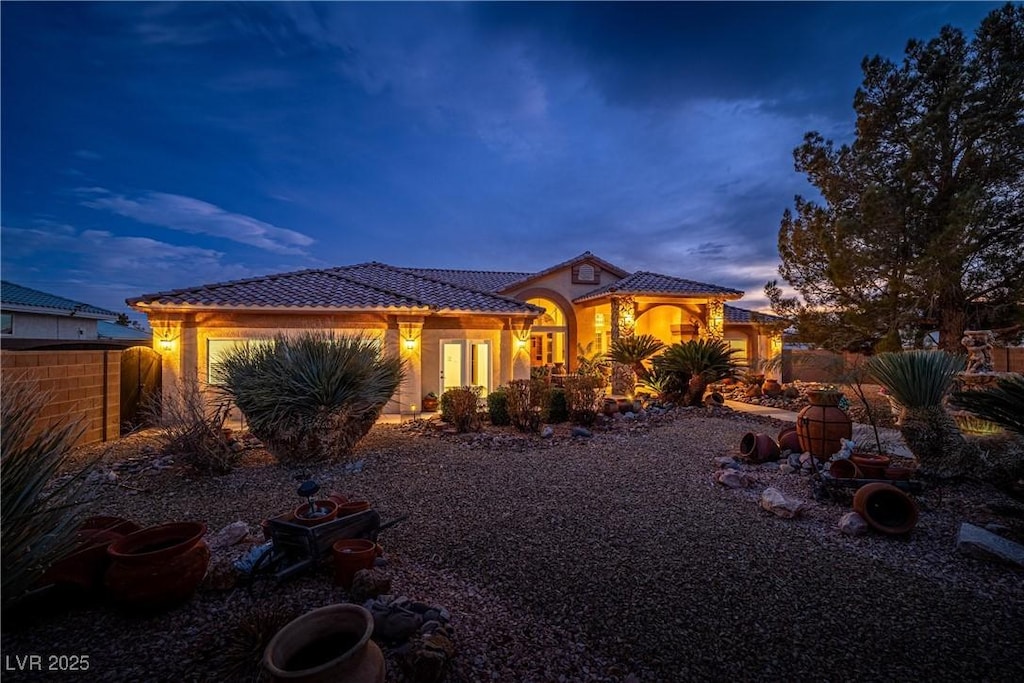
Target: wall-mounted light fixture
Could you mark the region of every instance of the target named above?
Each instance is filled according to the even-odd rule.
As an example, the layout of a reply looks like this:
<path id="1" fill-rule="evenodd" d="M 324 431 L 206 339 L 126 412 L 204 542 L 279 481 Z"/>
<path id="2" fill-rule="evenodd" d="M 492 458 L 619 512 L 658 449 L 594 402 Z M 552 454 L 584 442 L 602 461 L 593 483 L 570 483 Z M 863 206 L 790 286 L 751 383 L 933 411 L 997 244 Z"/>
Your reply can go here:
<path id="1" fill-rule="evenodd" d="M 416 339 L 414 338 L 408 337 L 404 339 L 404 346 L 407 351 L 411 351 L 415 350 L 416 346 Z"/>
<path id="2" fill-rule="evenodd" d="M 159 348 L 163 351 L 168 352 L 173 350 L 174 344 L 174 340 L 166 337 L 162 338 L 158 341 Z"/>

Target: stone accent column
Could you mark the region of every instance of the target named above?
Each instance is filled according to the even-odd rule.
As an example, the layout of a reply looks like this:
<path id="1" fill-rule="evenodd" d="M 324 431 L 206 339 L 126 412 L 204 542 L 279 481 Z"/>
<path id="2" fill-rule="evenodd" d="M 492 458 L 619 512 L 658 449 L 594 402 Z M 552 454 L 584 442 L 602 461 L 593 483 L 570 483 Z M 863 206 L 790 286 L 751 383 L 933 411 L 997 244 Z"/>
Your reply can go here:
<path id="1" fill-rule="evenodd" d="M 621 338 L 633 336 L 635 329 L 636 306 L 634 297 L 624 296 L 618 297 L 612 296 L 611 301 L 611 339 L 612 343 Z M 631 367 L 623 364 L 613 362 L 611 381 L 613 395 L 627 395 L 632 394 L 635 384 L 635 378 Z"/>
<path id="2" fill-rule="evenodd" d="M 724 338 L 724 301 L 719 299 L 708 300 L 705 338 L 716 340 L 720 340 Z"/>

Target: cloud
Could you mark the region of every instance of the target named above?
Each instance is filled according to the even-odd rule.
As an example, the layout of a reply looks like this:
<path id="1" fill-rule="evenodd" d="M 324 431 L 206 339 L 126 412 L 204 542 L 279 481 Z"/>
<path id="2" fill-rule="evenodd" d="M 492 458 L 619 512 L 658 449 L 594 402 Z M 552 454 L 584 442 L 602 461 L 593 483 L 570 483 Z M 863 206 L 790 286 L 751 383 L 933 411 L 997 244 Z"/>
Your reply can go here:
<path id="1" fill-rule="evenodd" d="M 109 211 L 145 224 L 154 225 L 192 234 L 201 234 L 218 237 L 253 246 L 274 253 L 292 255 L 306 255 L 304 248 L 313 244 L 313 238 L 301 233 L 272 225 L 249 216 L 229 212 L 213 204 L 194 198 L 159 192 L 148 192 L 132 197 L 112 193 L 103 188 L 83 188 L 76 191 L 87 198 L 81 203 L 91 208 Z"/>
<path id="2" fill-rule="evenodd" d="M 196 285 L 203 282 L 214 282 L 248 277 L 258 274 L 248 267 L 226 261 L 224 252 L 195 246 L 176 245 L 146 237 L 120 236 L 101 230 L 80 230 L 66 224 L 38 221 L 31 227 L 2 226 L 4 277 L 19 284 L 116 311 L 125 310 L 124 299 L 145 293 Z"/>

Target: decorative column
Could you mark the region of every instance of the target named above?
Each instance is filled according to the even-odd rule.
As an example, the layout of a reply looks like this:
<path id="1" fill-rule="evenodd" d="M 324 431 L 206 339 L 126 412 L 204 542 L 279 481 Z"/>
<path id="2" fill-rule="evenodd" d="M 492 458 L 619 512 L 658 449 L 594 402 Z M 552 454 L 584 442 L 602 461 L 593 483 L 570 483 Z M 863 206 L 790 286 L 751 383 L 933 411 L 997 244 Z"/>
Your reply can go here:
<path id="1" fill-rule="evenodd" d="M 717 299 L 707 301 L 707 314 L 706 327 L 704 333 L 704 338 L 715 340 L 720 340 L 724 338 L 724 304 L 723 300 Z"/>
<path id="2" fill-rule="evenodd" d="M 625 296 L 617 297 L 612 296 L 611 301 L 611 340 L 613 344 L 618 339 L 633 336 L 635 329 L 635 318 L 636 306 L 634 297 Z M 613 395 L 631 395 L 635 386 L 635 378 L 632 368 L 627 365 L 613 362 L 611 381 Z"/>

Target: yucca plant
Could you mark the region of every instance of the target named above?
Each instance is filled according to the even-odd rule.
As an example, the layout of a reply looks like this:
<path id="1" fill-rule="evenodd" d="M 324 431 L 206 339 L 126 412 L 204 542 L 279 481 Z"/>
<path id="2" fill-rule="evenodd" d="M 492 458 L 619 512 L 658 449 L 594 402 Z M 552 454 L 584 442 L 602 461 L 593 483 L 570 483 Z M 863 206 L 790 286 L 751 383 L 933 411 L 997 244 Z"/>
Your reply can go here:
<path id="1" fill-rule="evenodd" d="M 960 391 L 953 393 L 949 402 L 956 408 L 967 411 L 982 419 L 995 424 L 1011 432 L 1024 436 L 1024 374 L 1012 374 L 996 379 L 995 385 L 982 390 Z"/>
<path id="2" fill-rule="evenodd" d="M 735 376 L 739 367 L 733 356 L 739 351 L 729 347 L 727 342 L 717 339 L 701 339 L 674 344 L 666 348 L 662 354 L 654 359 L 654 367 L 660 372 L 675 374 L 678 385 L 686 387 L 684 401 L 685 405 L 701 405 L 708 384 L 724 379 Z"/>
<path id="3" fill-rule="evenodd" d="M 33 428 L 48 400 L 48 394 L 37 392 L 35 383 L 15 380 L 4 382 L 0 420 L 0 513 L 2 560 L 2 603 L 5 608 L 24 595 L 38 580 L 51 564 L 74 548 L 78 506 L 84 502 L 84 476 L 92 467 L 87 465 L 58 485 L 50 486 L 53 476 L 64 463 L 83 429 L 82 421 L 68 422 L 37 432 Z"/>
<path id="4" fill-rule="evenodd" d="M 873 357 L 867 361 L 867 370 L 903 408 L 900 430 L 922 473 L 939 478 L 948 478 L 963 475 L 968 468 L 968 455 L 967 444 L 955 421 L 943 405 L 957 375 L 965 366 L 963 359 L 941 351 L 916 351 L 886 352 Z"/>
<path id="5" fill-rule="evenodd" d="M 355 445 L 371 428 L 403 380 L 404 368 L 400 359 L 384 355 L 378 340 L 362 335 L 342 336 L 321 332 L 307 332 L 294 337 L 278 336 L 270 344 L 243 344 L 227 353 L 215 366 L 216 375 L 223 378 L 222 393 L 236 404 L 248 421 L 250 432 L 262 441 L 268 450 L 281 462 L 338 461 L 348 456 Z"/>
<path id="6" fill-rule="evenodd" d="M 662 350 L 666 346 L 653 335 L 643 334 L 621 337 L 613 341 L 610 350 L 607 355 L 609 361 L 627 366 L 631 371 L 633 376 L 626 379 L 625 393 L 632 394 L 637 381 L 644 381 L 649 373 L 646 362 Z"/>

